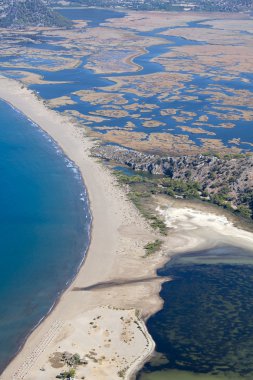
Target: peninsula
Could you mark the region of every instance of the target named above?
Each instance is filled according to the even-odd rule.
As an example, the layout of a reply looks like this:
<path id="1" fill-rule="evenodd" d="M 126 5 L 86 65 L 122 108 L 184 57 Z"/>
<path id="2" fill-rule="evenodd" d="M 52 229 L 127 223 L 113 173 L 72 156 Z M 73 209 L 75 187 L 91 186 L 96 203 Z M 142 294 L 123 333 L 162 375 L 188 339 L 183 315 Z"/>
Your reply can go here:
<path id="1" fill-rule="evenodd" d="M 90 156 L 90 149 L 94 144 L 89 138 L 84 136 L 71 120 L 49 109 L 29 90 L 16 81 L 0 77 L 0 98 L 8 102 L 18 109 L 54 138 L 64 151 L 79 167 L 87 187 L 93 219 L 91 243 L 85 262 L 74 282 L 64 294 L 52 312 L 36 329 L 30 336 L 21 351 L 2 374 L 1 380 L 17 379 L 53 379 L 61 372 L 68 369 L 68 360 L 64 359 L 63 353 L 78 354 L 82 360 L 78 363 L 76 371 L 78 378 L 85 377 L 90 380 L 97 379 L 129 379 L 154 350 L 154 344 L 145 327 L 144 320 L 163 305 L 157 296 L 161 283 L 167 279 L 156 276 L 156 269 L 175 254 L 213 246 L 222 240 L 224 244 L 236 244 L 248 249 L 252 246 L 253 238 L 251 233 L 238 229 L 218 212 L 211 209 L 194 210 L 194 205 L 190 208 L 183 204 L 160 201 L 161 215 L 169 208 L 179 215 L 168 236 L 163 236 L 153 230 L 140 215 L 135 207 L 129 201 L 108 170 Z M 155 255 L 145 255 L 145 245 L 158 238 L 163 239 L 163 249 Z M 177 230 L 177 223 L 181 224 L 184 219 L 183 225 Z"/>
<path id="2" fill-rule="evenodd" d="M 171 275 L 158 276 L 157 270 L 181 254 L 233 246 L 247 251 L 246 264 L 251 261 L 253 237 L 252 228 L 252 195 L 253 175 L 251 123 L 253 119 L 252 96 L 252 15 L 238 12 L 247 5 L 242 1 L 232 14 L 216 13 L 141 11 L 122 10 L 117 11 L 88 8 L 59 10 L 60 16 L 44 1 L 16 0 L 12 3 L 2 0 L 0 12 L 1 52 L 0 99 L 12 106 L 48 135 L 79 169 L 86 188 L 92 220 L 90 244 L 82 265 L 75 279 L 57 301 L 53 309 L 37 326 L 1 375 L 0 380 L 45 380 L 59 378 L 71 378 L 91 380 L 131 380 L 154 354 L 155 343 L 146 327 L 148 318 L 164 307 L 159 293 L 165 282 L 172 281 Z M 51 5 L 70 6 L 72 2 L 51 1 Z M 220 8 L 227 7 L 228 2 L 218 2 Z M 71 22 L 62 17 L 68 14 Z M 200 5 L 209 2 L 195 1 Z"/>

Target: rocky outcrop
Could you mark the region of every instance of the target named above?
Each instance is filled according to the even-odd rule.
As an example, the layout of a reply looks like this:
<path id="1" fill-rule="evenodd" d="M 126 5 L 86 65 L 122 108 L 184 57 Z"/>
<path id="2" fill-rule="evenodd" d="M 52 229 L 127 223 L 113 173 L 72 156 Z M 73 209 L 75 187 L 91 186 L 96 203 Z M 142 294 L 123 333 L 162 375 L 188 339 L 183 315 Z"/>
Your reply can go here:
<path id="1" fill-rule="evenodd" d="M 253 155 L 247 156 L 246 155 L 221 158 L 214 156 L 199 155 L 195 156 L 167 157 L 162 157 L 147 154 L 117 146 L 107 145 L 103 146 L 99 146 L 93 149 L 92 154 L 103 159 L 113 161 L 129 167 L 136 171 L 148 172 L 151 174 L 157 174 L 167 176 L 173 179 L 179 179 L 187 181 L 195 181 L 201 184 L 202 189 L 212 195 L 219 195 L 230 201 L 232 206 L 236 207 L 240 205 L 244 204 L 248 207 L 253 199 Z"/>

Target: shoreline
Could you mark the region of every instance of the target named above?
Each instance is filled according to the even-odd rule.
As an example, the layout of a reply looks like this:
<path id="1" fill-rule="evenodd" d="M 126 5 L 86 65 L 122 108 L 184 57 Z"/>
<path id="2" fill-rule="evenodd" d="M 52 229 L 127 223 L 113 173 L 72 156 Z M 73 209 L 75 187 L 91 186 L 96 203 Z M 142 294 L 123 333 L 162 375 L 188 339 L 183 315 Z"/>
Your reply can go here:
<path id="1" fill-rule="evenodd" d="M 74 282 L 78 274 L 82 267 L 85 263 L 91 242 L 92 230 L 92 224 L 93 220 L 91 211 L 89 195 L 82 175 L 79 168 L 74 161 L 70 159 L 58 144 L 56 140 L 52 138 L 46 130 L 42 130 L 45 135 L 49 138 L 51 143 L 60 148 L 62 154 L 78 171 L 79 179 L 83 188 L 84 194 L 87 200 L 87 204 L 88 208 L 87 210 L 90 219 L 89 228 L 88 238 L 89 238 L 87 246 L 82 252 L 82 257 L 75 271 L 71 277 L 67 281 L 64 288 L 57 294 L 55 300 L 46 314 L 42 316 L 38 322 L 31 329 L 26 335 L 23 341 L 20 345 L 16 352 L 7 364 L 5 370 L 15 358 L 22 350 L 26 342 L 32 334 L 47 318 L 53 311 L 54 309 L 60 301 L 62 296 Z M 41 129 L 40 126 L 31 119 L 25 115 L 22 111 L 18 109 L 11 103 L 7 101 L 0 97 L 0 101 L 2 101 L 7 104 L 16 112 L 20 114 L 25 118 L 38 129 Z M 1 372 L 0 377 L 1 379 Z"/>
<path id="2" fill-rule="evenodd" d="M 88 175 L 86 169 L 74 153 L 71 146 L 66 145 L 66 135 L 59 138 L 62 133 L 58 128 L 63 125 L 67 131 L 67 139 L 73 138 L 73 144 L 80 143 L 80 132 L 73 128 L 73 123 L 67 118 L 49 109 L 38 99 L 34 93 L 26 88 L 19 82 L 1 77 L 1 81 L 0 98 L 19 111 L 32 122 L 45 131 L 61 148 L 64 154 L 77 165 L 81 173 L 86 189 L 93 221 L 90 235 L 91 239 L 89 248 L 79 270 L 73 280 L 63 292 L 50 311 L 29 334 L 27 340 L 2 374 L 0 379 L 20 378 L 13 375 L 20 366 L 24 358 L 29 350 L 28 346 L 32 345 L 36 346 L 36 342 L 41 335 L 43 330 L 47 330 L 54 314 L 58 314 L 62 304 L 67 302 L 64 299 L 71 296 L 71 288 L 75 284 L 83 280 L 83 271 L 88 267 L 94 266 L 97 267 L 98 262 L 101 258 L 92 257 L 92 251 L 94 251 L 94 236 L 98 229 L 96 223 L 96 210 L 94 213 L 94 191 L 91 190 L 87 182 L 94 181 L 92 169 Z M 85 151 L 85 161 L 92 165 L 95 170 L 99 172 L 99 177 L 102 173 L 106 177 L 106 182 L 115 182 L 108 170 L 89 157 L 89 149 L 94 143 L 85 137 L 85 148 L 83 142 L 78 146 L 79 156 L 82 147 Z M 127 203 L 127 208 L 130 208 L 134 218 L 138 218 L 143 227 L 142 236 L 143 241 L 138 249 L 141 253 L 141 260 L 143 260 L 143 246 L 153 233 L 141 219 L 134 207 L 125 199 Z M 88 285 L 96 280 L 100 280 L 104 277 L 100 268 L 99 273 L 96 277 L 93 270 L 92 276 L 88 275 L 84 282 Z M 148 352 L 141 359 L 141 364 L 154 349 L 154 344 L 150 336 L 148 336 L 149 342 Z M 89 299 L 90 304 L 86 306 L 85 310 L 90 310 L 101 303 L 105 303 Z M 106 266 L 110 257 L 111 270 L 115 259 L 115 250 L 111 256 L 107 256 Z M 153 284 L 151 293 L 156 297 L 157 291 L 155 292 L 156 284 Z M 149 273 L 154 273 L 157 263 L 154 263 Z M 120 198 L 124 196 L 121 190 L 116 189 Z M 49 125 L 52 118 L 54 127 L 50 126 L 48 128 L 45 124 Z M 100 224 L 104 224 L 107 220 L 100 220 Z M 23 378 L 29 378 L 28 372 Z M 111 278 L 113 273 L 110 274 L 106 279 Z M 111 202 L 107 202 L 107 206 L 111 206 Z M 161 279 L 157 279 L 157 283 L 161 283 Z M 97 190 L 97 198 L 99 194 L 101 192 Z M 141 322 L 145 331 L 145 324 Z M 112 183 L 105 183 L 108 185 L 112 186 Z M 50 117 L 45 117 L 44 112 Z M 144 314 L 149 314 L 146 309 Z M 100 201 L 98 207 L 102 206 Z M 111 219 L 108 213 L 107 218 Z M 107 304 L 111 305 L 108 299 Z M 130 305 L 125 305 L 127 309 Z M 115 192 L 115 184 L 113 184 Z M 7 89 L 4 92 L 3 88 Z M 102 239 L 103 244 L 105 239 Z M 119 205 L 117 202 L 117 209 Z M 93 261 L 92 265 L 89 263 Z M 99 184 L 101 185 L 101 179 Z"/>
<path id="3" fill-rule="evenodd" d="M 162 248 L 161 252 L 145 257 L 145 245 L 158 237 L 127 197 L 124 191 L 118 184 L 108 168 L 91 156 L 89 150 L 96 143 L 85 135 L 85 130 L 81 128 L 69 117 L 60 114 L 50 109 L 31 91 L 15 80 L 0 77 L 0 97 L 22 113 L 50 136 L 61 148 L 64 154 L 78 166 L 87 192 L 92 220 L 89 248 L 76 276 L 59 298 L 52 310 L 32 332 L 19 352 L 0 377 L 3 380 L 17 379 L 35 380 L 54 379 L 62 370 L 52 366 L 52 357 L 55 352 L 70 351 L 89 356 L 88 364 L 78 372 L 78 378 L 85 375 L 88 380 L 98 379 L 113 380 L 122 378 L 131 379 L 154 351 L 155 345 L 143 322 L 162 307 L 163 301 L 159 295 L 162 283 L 168 279 L 160 277 L 155 272 L 176 254 L 210 247 L 217 244 L 221 238 L 227 243 L 252 246 L 253 234 L 237 228 L 231 223 L 225 221 L 216 213 L 196 211 L 173 200 L 159 201 L 160 212 L 167 218 L 166 210 L 171 206 L 174 217 L 168 223 L 171 228 Z M 91 353 L 95 351 L 99 360 L 95 361 Z M 201 223 L 199 226 L 197 216 L 201 215 Z M 136 314 L 137 309 L 141 315 Z"/>

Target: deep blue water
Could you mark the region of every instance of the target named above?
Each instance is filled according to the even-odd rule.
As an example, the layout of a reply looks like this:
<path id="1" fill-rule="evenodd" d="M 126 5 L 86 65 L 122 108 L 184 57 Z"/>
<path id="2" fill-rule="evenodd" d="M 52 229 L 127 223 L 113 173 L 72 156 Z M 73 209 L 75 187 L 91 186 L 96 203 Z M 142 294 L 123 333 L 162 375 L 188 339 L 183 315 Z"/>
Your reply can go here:
<path id="1" fill-rule="evenodd" d="M 52 140 L 36 126 L 17 111 L 1 101 L 0 106 L 0 211 L 0 317 L 0 371 L 4 368 L 9 360 L 16 352 L 29 332 L 48 312 L 67 284 L 74 276 L 84 257 L 89 241 L 90 216 L 85 189 L 78 170 L 63 154 Z"/>

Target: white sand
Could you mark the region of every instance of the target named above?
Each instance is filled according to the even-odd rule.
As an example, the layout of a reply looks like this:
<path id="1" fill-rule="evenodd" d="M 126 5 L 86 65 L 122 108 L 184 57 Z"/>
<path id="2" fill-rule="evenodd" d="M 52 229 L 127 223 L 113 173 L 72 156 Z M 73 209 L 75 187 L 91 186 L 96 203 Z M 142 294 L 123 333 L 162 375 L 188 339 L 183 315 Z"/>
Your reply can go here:
<path id="1" fill-rule="evenodd" d="M 141 310 L 144 317 L 161 306 L 157 294 L 162 279 L 156 279 L 149 282 L 139 282 L 134 284 L 135 280 L 146 279 L 155 275 L 155 269 L 159 262 L 159 257 L 144 259 L 144 245 L 149 241 L 155 239 L 155 235 L 138 213 L 115 182 L 108 170 L 89 156 L 89 150 L 93 143 L 83 136 L 83 131 L 74 125 L 69 118 L 64 117 L 49 109 L 29 90 L 23 87 L 18 82 L 0 77 L 0 97 L 20 110 L 54 138 L 66 153 L 79 167 L 87 187 L 93 219 L 91 243 L 87 258 L 76 279 L 69 289 L 65 292 L 60 301 L 53 311 L 31 335 L 22 350 L 2 375 L 0 379 L 54 379 L 57 373 L 54 369 L 43 371 L 38 370 L 46 364 L 50 354 L 58 350 L 59 342 L 64 337 L 69 337 L 69 345 L 73 347 L 73 353 L 78 352 L 82 357 L 92 349 L 87 327 L 88 319 L 97 314 L 97 306 L 109 306 L 125 309 L 137 308 Z M 86 368 L 89 380 L 96 379 L 113 379 L 119 378 L 115 371 L 119 371 L 128 367 L 130 372 L 136 366 L 136 362 L 141 361 L 153 351 L 154 345 L 152 340 L 146 332 L 144 323 L 135 318 L 142 327 L 142 335 L 135 329 L 134 339 L 130 342 L 131 350 L 126 351 L 124 365 L 121 359 L 101 364 L 91 362 Z M 107 317 L 101 329 L 111 324 L 115 325 L 115 332 L 111 343 L 117 355 L 121 355 L 121 345 L 120 332 L 116 328 L 119 321 L 119 313 L 113 309 L 105 309 Z M 84 288 L 99 283 L 105 283 L 105 288 L 89 291 L 72 291 L 73 287 Z M 129 286 L 106 286 L 107 281 L 120 281 L 124 282 L 129 280 L 133 281 Z M 76 322 L 85 336 L 72 333 Z M 98 376 L 96 370 L 103 368 L 104 373 Z M 145 335 L 145 343 L 141 349 L 142 343 Z"/>
<path id="2" fill-rule="evenodd" d="M 49 109 L 31 92 L 15 81 L 0 77 L 0 98 L 4 99 L 20 110 L 54 138 L 69 157 L 79 166 L 88 191 L 93 219 L 91 243 L 87 258 L 75 281 L 64 294 L 52 312 L 30 336 L 23 348 L 1 376 L 1 380 L 20 379 L 35 380 L 54 379 L 65 367 L 55 368 L 50 360 L 55 352 L 69 351 L 87 359 L 87 365 L 78 367 L 76 379 L 81 379 L 84 375 L 86 380 L 118 380 L 123 373 L 125 379 L 129 379 L 134 372 L 153 351 L 154 344 L 143 323 L 135 314 L 134 309 L 138 309 L 144 318 L 158 310 L 163 305 L 158 295 L 162 280 L 155 277 L 155 269 L 176 253 L 227 243 L 248 247 L 252 246 L 253 239 L 252 234 L 239 230 L 225 219 L 217 215 L 176 206 L 174 202 L 165 202 L 160 210 L 171 229 L 164 243 L 163 252 L 144 258 L 144 245 L 157 237 L 126 197 L 106 168 L 88 155 L 93 142 L 83 135 L 83 130 L 75 126 L 72 120 Z M 84 290 L 81 289 L 99 283 L 103 285 Z"/>
<path id="3" fill-rule="evenodd" d="M 171 236 L 181 234 L 182 239 L 181 242 L 186 245 L 186 252 L 190 249 L 199 250 L 203 248 L 210 248 L 223 245 L 232 245 L 236 247 L 240 247 L 251 251 L 253 248 L 253 233 L 236 227 L 233 224 L 226 216 L 221 214 L 222 210 L 213 211 L 211 212 L 208 206 L 201 209 L 184 206 L 178 202 L 166 202 L 164 207 L 158 206 L 157 210 L 163 217 L 168 228 L 171 228 Z M 172 247 L 172 253 L 182 252 L 182 246 L 178 244 L 178 247 Z"/>

